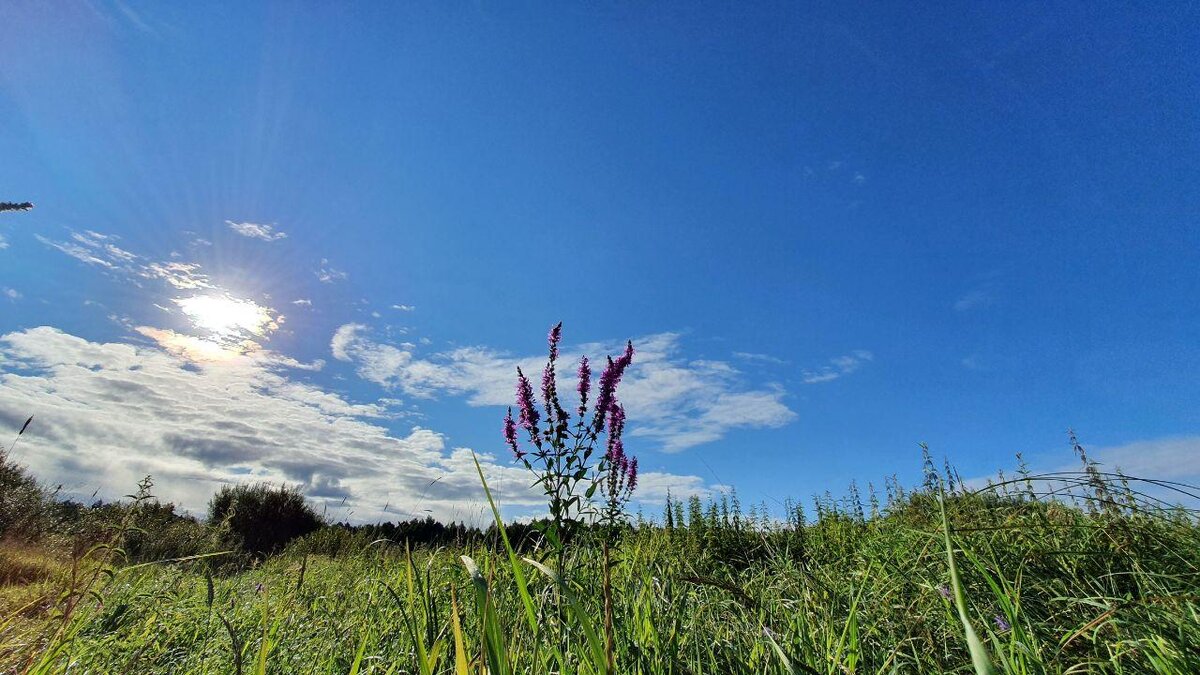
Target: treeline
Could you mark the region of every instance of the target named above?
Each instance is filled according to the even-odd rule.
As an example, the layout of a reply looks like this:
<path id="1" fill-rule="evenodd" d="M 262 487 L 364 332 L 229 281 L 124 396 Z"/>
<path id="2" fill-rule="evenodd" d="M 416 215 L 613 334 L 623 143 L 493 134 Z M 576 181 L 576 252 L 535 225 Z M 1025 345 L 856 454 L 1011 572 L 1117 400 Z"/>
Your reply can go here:
<path id="1" fill-rule="evenodd" d="M 598 543 L 601 538 L 647 536 L 694 559 L 716 559 L 732 565 L 749 565 L 764 558 L 782 556 L 804 564 L 854 549 L 864 530 L 891 527 L 929 527 L 938 517 L 937 499 L 944 496 L 958 510 L 1000 519 L 1006 508 L 1024 506 L 1049 515 L 1061 508 L 1101 517 L 1132 517 L 1147 510 L 1147 500 L 1119 473 L 1106 474 L 1075 444 L 1082 471 L 1035 476 L 1022 464 L 1017 477 L 1000 477 L 986 489 L 969 491 L 949 464 L 938 470 L 925 448 L 923 485 L 909 491 L 894 477 L 887 479 L 881 492 L 868 482 L 865 495 L 853 481 L 841 498 L 827 492 L 808 503 L 787 499 L 772 508 L 764 502 L 744 508 L 735 489 L 703 500 L 695 494 L 683 499 L 669 495 L 658 517 L 648 519 L 641 510 L 617 531 L 583 523 L 571 536 Z M 296 488 L 263 483 L 225 486 L 212 498 L 204 520 L 180 512 L 174 504 L 150 497 L 151 483 L 145 483 L 143 497 L 132 502 L 83 502 L 60 498 L 57 490 L 44 489 L 25 469 L 0 457 L 0 539 L 56 544 L 79 555 L 98 543 L 111 541 L 115 535 L 128 562 L 169 560 L 225 551 L 221 564 L 239 567 L 289 549 L 301 554 L 339 556 L 373 547 L 502 549 L 500 534 L 494 525 L 482 528 L 459 522 L 444 523 L 430 516 L 373 524 L 328 523 Z M 506 523 L 505 532 L 512 546 L 525 553 L 542 546 L 546 521 Z M 1190 521 L 1192 514 L 1179 509 L 1177 518 Z"/>

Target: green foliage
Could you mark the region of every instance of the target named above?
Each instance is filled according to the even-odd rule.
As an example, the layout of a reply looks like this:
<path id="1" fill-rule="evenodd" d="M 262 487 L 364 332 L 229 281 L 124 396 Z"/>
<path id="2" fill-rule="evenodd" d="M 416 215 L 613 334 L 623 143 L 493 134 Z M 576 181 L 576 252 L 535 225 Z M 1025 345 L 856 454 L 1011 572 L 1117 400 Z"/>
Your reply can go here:
<path id="1" fill-rule="evenodd" d="M 8 459 L 4 452 L 0 449 L 0 539 L 13 539 L 25 541 L 37 540 L 53 529 L 51 494 L 40 485 L 35 478 L 22 467 Z"/>
<path id="2" fill-rule="evenodd" d="M 278 552 L 289 542 L 319 529 L 323 522 L 297 489 L 286 486 L 276 486 L 264 483 L 224 486 L 210 501 L 208 515 L 209 523 L 227 528 L 235 545 L 245 552 L 258 557 Z"/>
<path id="3" fill-rule="evenodd" d="M 668 504 L 673 529 L 648 524 L 624 529 L 611 551 L 612 644 L 602 624 L 606 566 L 598 532 L 585 532 L 568 552 L 570 576 L 559 575 L 552 565 L 558 550 L 534 549 L 520 555 L 510 527 L 429 546 L 413 546 L 415 524 L 403 541 L 373 538 L 379 528 L 325 527 L 299 539 L 280 553 L 235 573 L 213 576 L 205 559 L 118 569 L 96 598 L 82 604 L 66 626 L 45 614 L 46 638 L 21 640 L 26 647 L 0 653 L 0 669 L 60 672 L 72 663 L 79 672 L 458 673 L 905 673 L 909 672 L 1100 673 L 1200 673 L 1200 527 L 1191 511 L 1161 507 L 1137 490 L 1155 485 L 1095 470 L 1016 478 L 973 492 L 931 471 L 930 488 L 908 493 L 892 482 L 871 518 L 854 497 L 818 499 L 815 514 L 790 501 L 780 521 L 746 516 L 732 496 L 697 506 L 689 499 Z M 143 501 L 149 523 L 168 518 L 169 509 Z M 0 644 L 12 630 L 0 623 Z"/>

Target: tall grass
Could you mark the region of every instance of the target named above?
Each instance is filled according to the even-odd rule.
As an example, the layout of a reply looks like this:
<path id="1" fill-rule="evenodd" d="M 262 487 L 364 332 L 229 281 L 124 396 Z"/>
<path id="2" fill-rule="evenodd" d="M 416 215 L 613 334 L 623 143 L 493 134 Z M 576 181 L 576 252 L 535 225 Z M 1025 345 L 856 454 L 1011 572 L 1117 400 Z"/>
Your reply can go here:
<path id="1" fill-rule="evenodd" d="M 1197 493 L 1186 486 L 1104 473 L 1086 460 L 1082 472 L 1024 474 L 972 492 L 937 472 L 920 491 L 889 490 L 890 499 L 867 509 L 853 490 L 844 500 L 819 499 L 810 523 L 796 504 L 790 522 L 752 518 L 720 500 L 693 508 L 671 505 L 672 527 L 645 523 L 622 530 L 606 567 L 599 533 L 584 533 L 567 552 L 570 577 L 557 573 L 553 551 L 517 552 L 499 528 L 498 548 L 478 541 L 463 546 L 414 548 L 360 536 L 335 558 L 313 553 L 304 539 L 260 564 L 236 571 L 216 569 L 209 558 L 110 570 L 97 596 L 77 604 L 61 632 L 62 611 L 53 608 L 0 629 L 0 657 L 11 670 L 77 672 L 452 673 L 888 673 L 929 672 L 1082 673 L 1200 672 L 1200 534 L 1194 513 L 1164 503 L 1164 494 Z M 611 643 L 605 625 L 605 569 L 610 576 Z"/>

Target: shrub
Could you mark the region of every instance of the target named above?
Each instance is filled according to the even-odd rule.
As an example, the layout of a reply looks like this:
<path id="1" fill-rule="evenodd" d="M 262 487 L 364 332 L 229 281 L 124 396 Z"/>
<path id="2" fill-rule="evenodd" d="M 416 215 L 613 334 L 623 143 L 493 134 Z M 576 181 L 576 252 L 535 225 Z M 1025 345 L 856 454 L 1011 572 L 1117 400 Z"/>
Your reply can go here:
<path id="1" fill-rule="evenodd" d="M 123 547 L 130 562 L 147 562 L 188 557 L 216 551 L 220 548 L 218 540 L 219 530 L 206 526 L 190 516 L 178 513 L 174 504 L 151 501 L 141 505 L 133 519 L 133 529 L 126 535 Z"/>
<path id="2" fill-rule="evenodd" d="M 287 486 L 274 486 L 265 482 L 246 485 L 224 486 L 209 502 L 208 520 L 211 525 L 227 527 L 233 539 L 231 543 L 247 553 L 257 556 L 265 556 L 279 551 L 290 541 L 314 531 L 322 526 L 322 520 L 297 489 Z"/>
<path id="3" fill-rule="evenodd" d="M 53 528 L 50 515 L 52 498 L 24 468 L 8 459 L 0 449 L 0 538 L 34 541 Z"/>

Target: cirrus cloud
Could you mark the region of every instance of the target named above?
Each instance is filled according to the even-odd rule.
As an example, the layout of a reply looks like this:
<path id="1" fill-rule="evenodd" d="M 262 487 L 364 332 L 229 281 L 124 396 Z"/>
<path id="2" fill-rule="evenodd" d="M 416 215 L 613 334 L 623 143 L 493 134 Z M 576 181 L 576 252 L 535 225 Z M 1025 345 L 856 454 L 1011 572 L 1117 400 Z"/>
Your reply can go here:
<path id="1" fill-rule="evenodd" d="M 276 230 L 273 225 L 261 224 L 250 222 L 235 222 L 227 220 L 225 222 L 232 231 L 244 237 L 253 238 L 269 242 L 281 240 L 288 236 L 285 232 Z"/>

